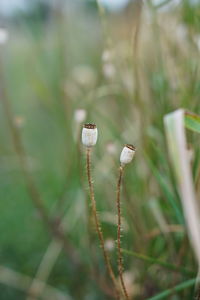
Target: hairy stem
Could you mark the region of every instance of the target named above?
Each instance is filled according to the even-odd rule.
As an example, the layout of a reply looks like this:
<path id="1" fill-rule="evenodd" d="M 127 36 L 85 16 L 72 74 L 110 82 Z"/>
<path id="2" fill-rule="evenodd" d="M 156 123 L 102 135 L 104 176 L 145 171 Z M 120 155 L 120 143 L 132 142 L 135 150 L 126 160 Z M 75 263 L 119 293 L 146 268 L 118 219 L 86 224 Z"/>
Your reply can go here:
<path id="1" fill-rule="evenodd" d="M 121 186 L 123 171 L 123 166 L 120 166 L 119 172 L 119 176 L 117 186 L 117 213 L 118 217 L 117 230 L 117 236 L 118 260 L 118 269 L 121 285 L 126 299 L 129 300 L 128 292 L 127 292 L 123 277 L 123 262 L 122 258 L 121 241 L 121 207 L 120 198 Z"/>
<path id="2" fill-rule="evenodd" d="M 119 299 L 119 291 L 117 285 L 116 279 L 112 268 L 109 256 L 105 248 L 104 243 L 104 239 L 102 231 L 100 222 L 98 216 L 96 207 L 96 203 L 94 195 L 94 190 L 92 181 L 91 168 L 91 148 L 88 147 L 87 150 L 87 173 L 89 188 L 90 196 L 92 207 L 92 211 L 95 223 L 96 230 L 100 243 L 103 253 L 103 255 L 108 273 L 115 287 L 116 291 L 116 299 Z"/>

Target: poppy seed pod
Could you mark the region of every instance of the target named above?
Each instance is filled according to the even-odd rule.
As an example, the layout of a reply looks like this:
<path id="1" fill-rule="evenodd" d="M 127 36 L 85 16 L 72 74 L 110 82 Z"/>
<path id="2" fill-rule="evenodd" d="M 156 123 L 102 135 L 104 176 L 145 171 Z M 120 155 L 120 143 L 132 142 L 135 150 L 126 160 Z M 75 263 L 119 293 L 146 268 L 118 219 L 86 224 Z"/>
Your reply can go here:
<path id="1" fill-rule="evenodd" d="M 131 162 L 135 154 L 136 149 L 133 145 L 127 144 L 126 144 L 123 149 L 120 156 L 120 161 L 122 165 L 123 165 L 127 164 Z"/>
<path id="2" fill-rule="evenodd" d="M 87 147 L 91 147 L 95 145 L 97 141 L 98 133 L 98 131 L 96 125 L 94 124 L 86 123 L 88 124 L 84 124 L 82 131 L 82 141 L 83 145 L 85 145 Z"/>

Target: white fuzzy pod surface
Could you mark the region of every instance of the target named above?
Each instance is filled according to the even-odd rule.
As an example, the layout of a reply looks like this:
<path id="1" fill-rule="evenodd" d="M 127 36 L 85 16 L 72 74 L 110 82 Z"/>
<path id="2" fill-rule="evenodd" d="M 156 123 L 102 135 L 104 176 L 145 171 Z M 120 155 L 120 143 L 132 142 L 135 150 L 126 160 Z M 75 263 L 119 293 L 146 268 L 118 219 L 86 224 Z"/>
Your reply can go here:
<path id="1" fill-rule="evenodd" d="M 122 165 L 125 164 L 127 164 L 131 162 L 135 154 L 135 149 L 131 149 L 130 147 L 124 146 L 124 147 L 121 153 L 120 157 L 120 161 Z"/>
<path id="2" fill-rule="evenodd" d="M 95 145 L 97 141 L 98 133 L 98 132 L 97 128 L 85 128 L 85 126 L 82 130 L 82 141 L 83 145 L 85 145 L 87 147 L 91 147 Z"/>

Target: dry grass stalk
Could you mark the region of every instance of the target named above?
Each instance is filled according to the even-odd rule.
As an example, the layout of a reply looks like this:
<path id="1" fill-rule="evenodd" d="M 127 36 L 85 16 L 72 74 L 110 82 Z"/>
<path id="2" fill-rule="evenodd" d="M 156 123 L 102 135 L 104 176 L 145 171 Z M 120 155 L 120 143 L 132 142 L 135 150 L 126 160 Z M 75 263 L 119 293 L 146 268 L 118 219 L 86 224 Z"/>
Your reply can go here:
<path id="1" fill-rule="evenodd" d="M 118 257 L 118 268 L 120 280 L 124 294 L 126 299 L 129 300 L 128 292 L 127 291 L 123 277 L 123 263 L 121 247 L 121 207 L 120 198 L 121 186 L 123 171 L 123 166 L 120 166 L 119 171 L 119 175 L 117 187 L 117 214 L 118 218 L 117 227 L 117 239 Z"/>
<path id="2" fill-rule="evenodd" d="M 109 256 L 105 248 L 104 238 L 103 235 L 100 222 L 98 216 L 96 207 L 96 203 L 94 195 L 94 190 L 92 181 L 91 168 L 91 147 L 87 147 L 87 175 L 89 187 L 90 196 L 92 207 L 92 211 L 95 223 L 95 226 L 96 230 L 100 243 L 103 253 L 104 258 L 108 273 L 115 287 L 116 291 L 116 299 L 119 299 L 119 295 L 120 293 L 118 289 L 118 285 L 112 268 Z"/>
<path id="3" fill-rule="evenodd" d="M 0 266 L 0 283 L 17 289 L 18 290 L 26 292 L 28 291 L 32 282 L 32 278 L 28 276 L 3 266 Z M 55 288 L 45 283 L 40 280 L 37 280 L 37 284 L 43 286 L 44 288 L 43 292 L 40 296 L 40 299 L 49 300 L 49 299 L 60 300 L 71 300 L 71 297 L 67 295 Z"/>
<path id="4" fill-rule="evenodd" d="M 120 280 L 124 295 L 126 299 L 126 300 L 130 299 L 126 288 L 123 276 L 123 263 L 121 245 L 121 199 L 120 199 L 122 179 L 124 167 L 127 164 L 131 162 L 135 154 L 136 149 L 133 145 L 129 144 L 126 144 L 123 149 L 120 156 L 120 161 L 119 176 L 117 184 L 117 201 L 116 199 L 117 205 L 117 219 L 118 217 L 117 224 L 117 240 L 118 260 L 118 268 Z"/>

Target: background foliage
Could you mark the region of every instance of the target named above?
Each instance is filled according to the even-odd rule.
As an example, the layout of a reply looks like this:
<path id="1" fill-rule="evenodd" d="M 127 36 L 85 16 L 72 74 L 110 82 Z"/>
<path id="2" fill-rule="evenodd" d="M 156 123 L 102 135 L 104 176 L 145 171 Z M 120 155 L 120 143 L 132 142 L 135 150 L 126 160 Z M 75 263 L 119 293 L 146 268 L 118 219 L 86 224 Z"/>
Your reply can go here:
<path id="1" fill-rule="evenodd" d="M 104 9 L 95 2 L 58 2 L 54 7 L 39 3 L 27 12 L 17 12 L 11 17 L 4 18 L 9 34 L 9 41 L 4 45 L 0 45 L 1 59 L 1 86 L 3 99 L 0 112 L 0 233 L 0 299 L 28 299 L 29 284 L 21 289 L 20 273 L 34 279 L 38 274 L 38 268 L 44 260 L 39 278 L 71 299 L 113 299 L 103 260 L 90 215 L 87 183 L 85 173 L 85 152 L 80 143 L 80 132 L 83 121 L 95 122 L 99 129 L 99 141 L 93 152 L 93 174 L 97 204 L 106 240 L 115 270 L 116 266 L 115 242 L 116 236 L 116 209 L 115 205 L 117 174 L 119 165 L 119 156 L 124 143 L 133 143 L 137 148 L 137 153 L 133 164 L 127 167 L 124 178 L 122 199 L 124 221 L 123 248 L 133 252 L 130 256 L 124 251 L 124 262 L 129 293 L 136 299 L 147 299 L 178 284 L 195 277 L 198 268 L 188 238 L 182 209 L 173 171 L 169 162 L 163 122 L 164 115 L 180 107 L 200 114 L 199 96 L 200 86 L 199 61 L 200 42 L 199 23 L 200 6 L 198 2 L 183 0 L 176 5 L 170 0 L 156 6 L 152 1 L 133 1 L 122 11 L 113 13 Z M 26 176 L 31 178 L 51 219 L 57 225 L 62 219 L 66 238 L 69 244 L 67 255 L 57 240 L 53 242 L 52 233 L 42 221 L 33 203 L 34 193 Z M 199 183 L 199 142 L 197 133 L 187 132 L 194 180 L 198 197 L 200 192 Z M 193 299 L 194 286 L 189 287 L 166 297 L 166 299 Z M 19 272 L 15 285 L 9 276 L 6 284 L 7 273 L 5 268 Z M 85 110 L 86 118 L 80 119 L 80 108 Z M 40 293 L 44 299 L 46 286 Z M 22 169 L 25 160 L 25 173 Z M 49 254 L 46 262 L 45 252 Z M 18 145 L 21 140 L 22 150 Z M 47 298 L 56 299 L 54 295 Z"/>

